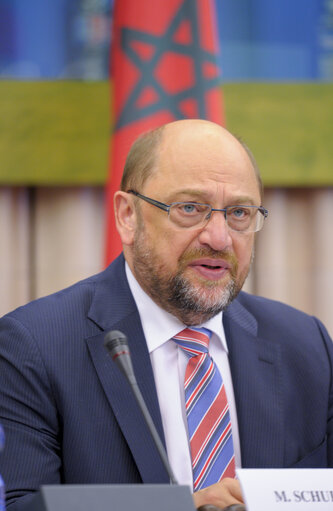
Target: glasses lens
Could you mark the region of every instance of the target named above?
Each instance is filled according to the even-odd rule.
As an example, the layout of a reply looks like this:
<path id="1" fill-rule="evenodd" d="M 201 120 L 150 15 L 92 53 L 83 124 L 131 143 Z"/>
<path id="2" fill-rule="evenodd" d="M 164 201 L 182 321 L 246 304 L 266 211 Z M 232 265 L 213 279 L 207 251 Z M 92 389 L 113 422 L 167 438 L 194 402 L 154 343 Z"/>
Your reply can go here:
<path id="1" fill-rule="evenodd" d="M 169 217 L 172 222 L 179 227 L 186 228 L 197 226 L 204 222 L 208 216 L 212 208 L 208 205 L 186 202 L 181 202 L 172 204 L 169 210 Z"/>
<path id="2" fill-rule="evenodd" d="M 233 230 L 243 232 L 255 232 L 261 229 L 264 220 L 263 216 L 257 208 L 253 207 L 239 206 L 241 207 L 233 207 L 227 208 L 227 214 L 226 214 L 228 226 Z"/>
<path id="3" fill-rule="evenodd" d="M 177 227 L 184 228 L 200 227 L 207 223 L 211 215 L 212 209 L 210 205 L 194 203 L 192 202 L 179 202 L 170 205 L 169 214 L 169 218 Z M 228 227 L 232 230 L 239 232 L 257 232 L 263 227 L 264 221 L 264 217 L 260 210 L 256 207 L 246 206 L 234 206 L 226 208 L 226 219 Z"/>

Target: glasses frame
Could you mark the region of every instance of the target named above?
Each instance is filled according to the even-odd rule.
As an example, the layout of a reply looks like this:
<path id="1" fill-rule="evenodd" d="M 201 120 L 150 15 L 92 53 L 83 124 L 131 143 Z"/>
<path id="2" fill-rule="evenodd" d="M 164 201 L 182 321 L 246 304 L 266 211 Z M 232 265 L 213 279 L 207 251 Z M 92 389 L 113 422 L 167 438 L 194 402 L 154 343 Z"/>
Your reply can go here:
<path id="1" fill-rule="evenodd" d="M 162 210 L 167 212 L 169 217 L 170 212 L 170 208 L 175 205 L 182 204 L 198 204 L 203 206 L 207 206 L 211 209 L 207 215 L 206 219 L 208 222 L 211 217 L 212 212 L 216 211 L 223 212 L 225 220 L 228 226 L 227 214 L 227 211 L 232 208 L 238 207 L 256 208 L 263 216 L 265 221 L 268 215 L 268 210 L 262 206 L 246 205 L 234 205 L 228 206 L 224 208 L 213 208 L 210 204 L 198 203 L 190 201 L 184 201 L 174 202 L 169 205 L 148 197 L 139 193 L 131 189 L 126 192 L 134 195 L 139 198 L 156 207 Z M 234 232 L 246 233 L 247 232 L 259 232 L 262 228 L 262 227 L 257 231 L 238 231 L 227 226 Z M 197 227 L 195 226 L 188 228 L 184 227 L 184 229 L 189 229 Z"/>

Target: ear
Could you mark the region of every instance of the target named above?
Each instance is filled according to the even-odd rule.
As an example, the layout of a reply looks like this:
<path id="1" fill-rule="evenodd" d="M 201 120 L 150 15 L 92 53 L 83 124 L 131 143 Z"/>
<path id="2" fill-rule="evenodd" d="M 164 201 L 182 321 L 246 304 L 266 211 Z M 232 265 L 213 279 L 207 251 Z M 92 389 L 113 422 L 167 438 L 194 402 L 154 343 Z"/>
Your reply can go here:
<path id="1" fill-rule="evenodd" d="M 136 214 L 134 206 L 133 196 L 125 192 L 121 191 L 117 191 L 114 196 L 114 206 L 116 225 L 119 234 L 123 245 L 126 246 L 132 245 L 134 238 L 135 231 L 136 227 Z"/>

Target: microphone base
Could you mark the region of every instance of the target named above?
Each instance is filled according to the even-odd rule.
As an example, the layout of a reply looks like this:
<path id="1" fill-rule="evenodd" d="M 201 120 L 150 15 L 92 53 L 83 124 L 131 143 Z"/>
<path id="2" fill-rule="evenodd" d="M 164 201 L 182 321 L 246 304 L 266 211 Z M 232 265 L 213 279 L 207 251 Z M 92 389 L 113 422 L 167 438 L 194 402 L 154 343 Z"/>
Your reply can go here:
<path id="1" fill-rule="evenodd" d="M 132 485 L 122 484 L 120 485 L 46 485 L 41 487 L 39 492 L 34 495 L 29 502 L 27 502 L 22 511 L 90 511 L 93 509 L 100 511 L 110 511 L 111 507 L 113 511 L 195 511 L 194 503 L 189 486 L 149 484 Z"/>

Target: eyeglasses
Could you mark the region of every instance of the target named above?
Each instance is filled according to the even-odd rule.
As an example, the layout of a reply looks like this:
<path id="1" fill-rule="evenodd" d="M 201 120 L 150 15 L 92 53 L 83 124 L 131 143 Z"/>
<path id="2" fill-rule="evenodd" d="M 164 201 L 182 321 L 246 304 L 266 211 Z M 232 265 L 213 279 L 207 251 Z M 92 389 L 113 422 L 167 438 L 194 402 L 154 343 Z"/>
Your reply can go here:
<path id="1" fill-rule="evenodd" d="M 219 211 L 224 213 L 224 217 L 229 228 L 234 231 L 239 232 L 256 232 L 262 229 L 265 219 L 268 215 L 268 210 L 261 206 L 243 205 L 228 206 L 222 209 L 217 209 L 208 204 L 204 204 L 195 202 L 175 202 L 168 205 L 143 195 L 133 190 L 126 191 L 132 194 L 152 205 L 166 211 L 171 222 L 177 227 L 187 229 L 204 227 L 208 222 L 211 217 L 212 212 Z"/>

